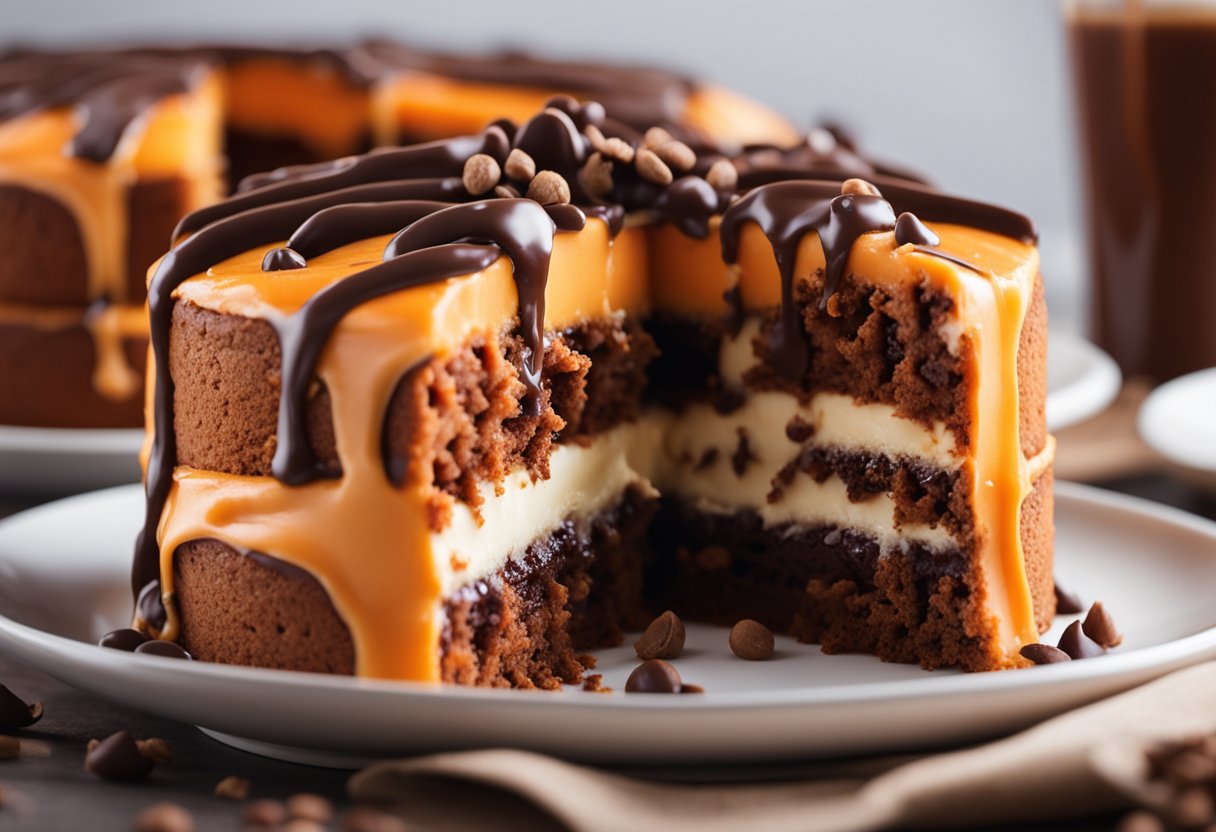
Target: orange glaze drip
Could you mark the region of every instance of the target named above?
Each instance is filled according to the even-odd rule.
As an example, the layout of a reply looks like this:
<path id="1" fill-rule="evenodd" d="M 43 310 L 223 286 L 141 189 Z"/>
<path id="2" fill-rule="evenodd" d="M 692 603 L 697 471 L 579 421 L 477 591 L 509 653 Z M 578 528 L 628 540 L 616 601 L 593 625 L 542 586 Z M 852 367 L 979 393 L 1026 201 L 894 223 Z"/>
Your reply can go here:
<path id="1" fill-rule="evenodd" d="M 92 381 L 94 389 L 101 395 L 112 400 L 120 401 L 130 398 L 139 392 L 142 379 L 139 371 L 128 363 L 125 348 L 126 341 L 138 339 L 146 342 L 148 338 L 148 316 L 145 306 L 107 306 L 99 310 L 87 313 L 84 321 L 94 341 L 95 361 Z"/>
<path id="2" fill-rule="evenodd" d="M 509 261 L 502 257 L 486 271 L 390 295 L 358 307 L 340 323 L 324 352 L 317 373 L 330 392 L 336 441 L 344 476 L 290 488 L 269 477 L 239 477 L 178 466 L 158 532 L 163 599 L 169 616 L 160 636 L 172 639 L 181 635 L 174 600 L 173 561 L 177 547 L 189 540 L 212 537 L 239 548 L 267 553 L 310 571 L 329 592 L 354 641 L 359 676 L 435 681 L 439 678 L 438 644 L 443 602 L 428 509 L 435 496 L 425 466 L 412 466 L 400 490 L 392 486 L 384 473 L 380 444 L 383 416 L 400 375 L 422 358 L 444 355 L 478 332 L 494 338 L 515 319 L 517 300 Z M 556 236 L 546 302 L 546 329 L 554 331 L 618 311 L 643 312 L 646 304 L 644 231 L 628 229 L 612 240 L 603 221 L 590 220 L 583 232 Z M 268 246 L 232 259 L 181 284 L 177 297 L 216 311 L 270 318 L 291 314 L 322 287 L 377 262 L 389 236 L 358 242 L 313 258 L 307 268 L 266 274 L 258 268 Z"/>

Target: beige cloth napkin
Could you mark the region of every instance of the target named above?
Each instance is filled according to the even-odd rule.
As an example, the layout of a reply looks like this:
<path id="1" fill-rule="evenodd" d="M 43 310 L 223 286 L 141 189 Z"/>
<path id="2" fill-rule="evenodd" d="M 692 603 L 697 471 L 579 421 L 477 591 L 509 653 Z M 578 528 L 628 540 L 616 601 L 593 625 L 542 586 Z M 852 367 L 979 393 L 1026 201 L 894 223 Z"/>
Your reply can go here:
<path id="1" fill-rule="evenodd" d="M 348 788 L 354 800 L 380 805 L 425 829 L 505 829 L 631 830 L 635 832 L 810 830 L 841 832 L 913 825 L 924 828 L 1065 818 L 1115 808 L 1127 802 L 1101 776 L 1091 760 L 1106 745 L 1175 737 L 1216 731 L 1216 666 L 1215 662 L 1183 670 L 1115 697 L 1069 712 L 1011 737 L 977 747 L 893 763 L 884 771 L 867 779 L 854 774 L 801 782 L 695 785 L 655 782 L 581 766 L 525 751 L 495 750 L 442 754 L 377 764 L 353 777 Z"/>

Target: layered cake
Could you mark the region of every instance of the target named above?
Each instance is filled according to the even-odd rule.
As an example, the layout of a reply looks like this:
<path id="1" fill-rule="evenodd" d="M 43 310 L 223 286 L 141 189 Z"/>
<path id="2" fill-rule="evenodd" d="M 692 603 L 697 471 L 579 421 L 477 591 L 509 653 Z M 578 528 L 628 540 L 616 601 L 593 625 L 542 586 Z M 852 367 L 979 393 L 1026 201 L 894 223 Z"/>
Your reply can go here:
<path id="1" fill-rule="evenodd" d="M 579 650 L 614 643 L 651 608 L 724 624 L 745 616 L 833 651 L 865 651 L 889 660 L 983 671 L 1020 665 L 1019 648 L 1036 640 L 1052 616 L 1051 440 L 1044 425 L 1046 315 L 1032 223 L 1020 215 L 882 174 L 825 133 L 801 149 L 732 161 L 695 151 L 660 128 L 638 133 L 594 104 L 559 97 L 523 124 L 503 120 L 475 134 L 258 176 L 233 198 L 186 217 L 150 278 L 154 389 L 150 392 L 146 517 L 133 568 L 137 628 L 210 661 L 383 678 L 545 688 L 576 680 L 585 666 Z M 819 178 L 779 177 L 787 153 L 814 156 Z"/>
<path id="2" fill-rule="evenodd" d="M 210 202 L 249 173 L 365 152 L 375 145 L 475 132 L 502 115 L 524 119 L 556 92 L 607 99 L 625 125 L 663 124 L 688 139 L 731 147 L 755 141 L 786 147 L 798 140 L 790 125 L 762 105 L 670 71 L 550 61 L 521 55 L 474 57 L 438 55 L 379 40 L 343 50 L 225 46 L 61 53 L 14 52 L 0 57 L 0 272 L 0 424 L 76 427 L 136 426 L 142 422 L 142 365 L 147 343 L 144 286 L 146 268 L 163 252 L 177 219 Z"/>

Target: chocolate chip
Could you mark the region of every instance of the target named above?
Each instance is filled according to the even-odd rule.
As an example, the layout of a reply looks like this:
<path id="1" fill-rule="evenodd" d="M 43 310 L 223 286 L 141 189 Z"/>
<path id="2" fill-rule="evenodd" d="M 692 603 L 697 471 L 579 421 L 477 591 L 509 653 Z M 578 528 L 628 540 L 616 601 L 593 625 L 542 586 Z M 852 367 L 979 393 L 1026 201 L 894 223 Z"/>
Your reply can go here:
<path id="1" fill-rule="evenodd" d="M 660 659 L 648 659 L 632 671 L 626 682 L 625 691 L 629 693 L 674 693 L 681 690 L 682 682 L 679 674 L 675 667 L 667 662 Z"/>
<path id="2" fill-rule="evenodd" d="M 1124 817 L 1116 828 L 1116 832 L 1166 832 L 1166 827 L 1164 823 L 1152 814 L 1146 811 L 1136 811 Z"/>
<path id="3" fill-rule="evenodd" d="M 248 806 L 243 815 L 243 820 L 246 825 L 258 827 L 276 827 L 287 821 L 287 809 L 280 801 L 264 799 L 256 801 Z"/>
<path id="4" fill-rule="evenodd" d="M 800 415 L 796 414 L 789 421 L 785 428 L 785 432 L 788 439 L 793 442 L 798 443 L 804 442 L 812 436 L 814 432 L 814 425 Z"/>
<path id="5" fill-rule="evenodd" d="M 136 741 L 136 745 L 140 752 L 149 758 L 157 765 L 169 765 L 173 759 L 173 753 L 171 745 L 165 740 L 160 738 L 150 738 Z"/>
<path id="6" fill-rule="evenodd" d="M 407 832 L 409 828 L 405 822 L 397 816 L 369 807 L 356 807 L 345 813 L 342 819 L 341 829 L 345 832 Z"/>
<path id="7" fill-rule="evenodd" d="M 896 244 L 900 246 L 908 244 L 927 246 L 937 246 L 940 242 L 940 237 L 921 222 L 919 218 L 909 212 L 902 212 L 897 219 L 894 232 Z"/>
<path id="8" fill-rule="evenodd" d="M 148 636 L 138 630 L 127 628 L 112 631 L 106 634 L 97 643 L 102 647 L 132 652 L 141 645 L 150 640 Z"/>
<path id="9" fill-rule="evenodd" d="M 247 798 L 250 790 L 250 783 L 248 779 L 235 776 L 228 776 L 223 779 L 215 786 L 214 793 L 216 796 L 233 800 L 241 801 Z"/>
<path id="10" fill-rule="evenodd" d="M 1083 632 L 1095 642 L 1105 648 L 1115 647 L 1122 643 L 1123 637 L 1118 632 L 1112 618 L 1101 602 L 1095 602 L 1091 607 L 1082 625 Z"/>
<path id="11" fill-rule="evenodd" d="M 673 611 L 668 610 L 652 621 L 638 641 L 634 645 L 637 656 L 642 659 L 672 659 L 678 657 L 684 648 L 686 633 L 684 624 Z"/>
<path id="12" fill-rule="evenodd" d="M 5 686 L 0 685 L 0 730 L 13 730 L 27 727 L 36 723 L 42 716 L 42 703 L 27 704 Z"/>
<path id="13" fill-rule="evenodd" d="M 1075 660 L 1100 656 L 1105 653 L 1105 649 L 1084 634 L 1080 621 L 1074 621 L 1065 631 L 1059 640 L 1058 647 Z"/>
<path id="14" fill-rule="evenodd" d="M 738 173 L 736 167 L 728 159 L 719 159 L 710 166 L 705 178 L 714 189 L 720 191 L 732 191 L 736 188 L 738 181 Z"/>
<path id="15" fill-rule="evenodd" d="M 532 157 L 524 151 L 518 148 L 514 148 L 510 152 L 505 162 L 503 170 L 507 177 L 519 181 L 530 181 L 536 174 L 536 164 Z"/>
<path id="16" fill-rule="evenodd" d="M 751 619 L 742 619 L 732 627 L 729 637 L 729 646 L 736 656 L 749 661 L 759 661 L 766 660 L 772 656 L 774 651 L 774 637 L 770 630 L 759 622 Z"/>
<path id="17" fill-rule="evenodd" d="M 287 247 L 280 247 L 269 250 L 263 258 L 261 269 L 264 272 L 288 271 L 306 268 L 307 262 L 305 258 L 297 252 Z"/>
<path id="18" fill-rule="evenodd" d="M 571 194 L 568 183 L 561 175 L 553 171 L 546 170 L 538 173 L 530 182 L 527 193 L 527 197 L 536 201 L 543 205 L 564 204 L 570 202 Z"/>
<path id="19" fill-rule="evenodd" d="M 462 182 L 466 190 L 472 195 L 477 196 L 492 190 L 499 182 L 502 172 L 498 161 L 491 156 L 479 153 L 469 157 L 464 164 L 462 175 Z"/>
<path id="20" fill-rule="evenodd" d="M 150 640 L 136 647 L 134 652 L 138 654 L 149 655 L 188 660 L 192 658 L 190 654 L 176 643 L 163 640 Z"/>
<path id="21" fill-rule="evenodd" d="M 1084 604 L 1078 596 L 1063 588 L 1057 580 L 1054 584 L 1054 590 L 1056 601 L 1056 613 L 1060 615 L 1071 615 L 1081 613 L 1084 609 Z"/>
<path id="22" fill-rule="evenodd" d="M 1039 643 L 1032 643 L 1021 647 L 1020 655 L 1038 665 L 1048 664 L 1071 661 L 1071 656 L 1063 650 L 1051 645 Z"/>
<path id="23" fill-rule="evenodd" d="M 193 816 L 184 808 L 175 804 L 166 802 L 153 805 L 136 816 L 133 827 L 136 832 L 193 832 L 195 828 Z"/>
<path id="24" fill-rule="evenodd" d="M 10 736 L 0 735 L 0 760 L 14 759 L 20 756 L 21 744 L 19 739 Z"/>
<path id="25" fill-rule="evenodd" d="M 126 730 L 118 732 L 90 747 L 85 759 L 85 769 L 103 779 L 129 782 L 141 780 L 150 774 L 154 766 L 153 760 L 140 751 L 134 737 Z"/>
<path id="26" fill-rule="evenodd" d="M 303 793 L 292 796 L 287 800 L 285 805 L 288 817 L 292 819 L 300 819 L 312 821 L 322 824 L 328 824 L 333 817 L 333 807 L 330 801 L 319 795 L 308 793 Z"/>

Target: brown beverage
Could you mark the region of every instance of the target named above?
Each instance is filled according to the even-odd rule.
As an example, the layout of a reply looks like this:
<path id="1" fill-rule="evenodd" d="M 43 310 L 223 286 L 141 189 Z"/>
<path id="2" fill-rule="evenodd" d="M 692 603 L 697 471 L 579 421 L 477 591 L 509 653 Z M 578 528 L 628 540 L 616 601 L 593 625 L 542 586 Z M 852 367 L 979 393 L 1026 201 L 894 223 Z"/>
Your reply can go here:
<path id="1" fill-rule="evenodd" d="M 1072 11 L 1069 27 L 1078 98 L 1093 283 L 1093 325 L 1097 342 L 1112 354 L 1127 374 L 1145 374 L 1160 380 L 1216 364 L 1216 6 L 1132 4 L 1082 4 Z"/>

